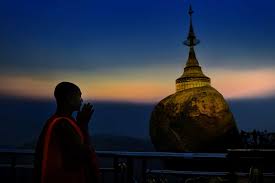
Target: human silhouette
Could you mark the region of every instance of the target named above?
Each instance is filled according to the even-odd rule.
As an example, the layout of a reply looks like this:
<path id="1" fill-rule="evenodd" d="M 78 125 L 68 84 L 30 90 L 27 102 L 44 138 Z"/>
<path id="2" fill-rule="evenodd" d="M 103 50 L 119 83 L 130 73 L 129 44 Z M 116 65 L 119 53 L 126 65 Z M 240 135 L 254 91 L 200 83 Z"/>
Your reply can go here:
<path id="1" fill-rule="evenodd" d="M 56 87 L 54 93 L 57 105 L 56 112 L 46 122 L 40 135 L 36 146 L 34 168 L 34 183 L 96 183 L 100 182 L 100 174 L 95 152 L 89 140 L 88 125 L 94 111 L 93 106 L 89 103 L 83 105 L 82 110 L 81 107 L 82 104 L 81 91 L 75 84 L 68 82 L 61 82 Z M 71 116 L 74 111 L 78 111 L 76 119 Z"/>
<path id="2" fill-rule="evenodd" d="M 256 130 L 254 129 L 252 133 L 253 140 L 254 144 L 254 149 L 258 144 L 258 134 Z"/>

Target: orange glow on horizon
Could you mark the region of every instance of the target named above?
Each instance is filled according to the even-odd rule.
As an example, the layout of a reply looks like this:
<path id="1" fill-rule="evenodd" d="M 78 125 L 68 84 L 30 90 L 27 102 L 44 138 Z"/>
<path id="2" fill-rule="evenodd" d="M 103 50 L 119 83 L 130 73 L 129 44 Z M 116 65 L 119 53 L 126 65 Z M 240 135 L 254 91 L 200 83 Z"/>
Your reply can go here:
<path id="1" fill-rule="evenodd" d="M 235 99 L 242 98 L 251 98 L 256 97 L 275 96 L 275 82 L 274 84 L 275 76 L 274 69 L 270 69 L 248 70 L 221 70 L 223 69 L 213 71 L 211 75 L 209 74 L 212 80 L 212 85 L 221 93 L 222 93 L 225 98 Z"/>
<path id="2" fill-rule="evenodd" d="M 83 98 L 91 100 L 141 102 L 157 102 L 167 96 L 175 92 L 175 81 L 181 74 L 177 66 L 163 67 L 154 67 L 149 68 L 129 69 L 111 72 L 107 71 L 100 73 L 93 74 L 85 73 L 62 73 L 56 77 L 60 79 L 44 79 L 48 76 L 44 74 L 43 78 L 35 76 L 22 76 L 0 75 L 0 80 L 1 84 L 0 89 L 0 94 L 23 97 L 42 99 L 53 99 L 53 91 L 56 84 L 62 81 L 70 81 L 77 84 L 81 89 L 83 94 Z M 226 98 L 234 99 L 239 98 L 270 96 L 275 95 L 275 76 L 274 69 L 270 68 L 271 69 L 245 70 L 237 70 L 215 69 L 204 71 L 211 79 L 211 85 L 215 88 Z"/>

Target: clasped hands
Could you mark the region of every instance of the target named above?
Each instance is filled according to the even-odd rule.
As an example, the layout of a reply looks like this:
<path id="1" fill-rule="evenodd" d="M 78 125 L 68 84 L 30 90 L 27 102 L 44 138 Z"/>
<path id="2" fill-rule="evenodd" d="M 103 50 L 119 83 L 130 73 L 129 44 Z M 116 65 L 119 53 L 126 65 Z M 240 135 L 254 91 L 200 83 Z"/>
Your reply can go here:
<path id="1" fill-rule="evenodd" d="M 88 103 L 84 104 L 82 108 L 77 114 L 76 119 L 79 125 L 84 126 L 86 126 L 87 127 L 90 120 L 94 112 L 94 109 L 92 104 Z"/>

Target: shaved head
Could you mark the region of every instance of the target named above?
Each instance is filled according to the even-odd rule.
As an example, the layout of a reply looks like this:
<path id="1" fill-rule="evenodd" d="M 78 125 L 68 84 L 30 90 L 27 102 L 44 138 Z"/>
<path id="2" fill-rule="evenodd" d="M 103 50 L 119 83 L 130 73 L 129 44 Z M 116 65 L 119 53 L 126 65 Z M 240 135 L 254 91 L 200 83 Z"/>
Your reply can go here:
<path id="1" fill-rule="evenodd" d="M 76 85 L 72 83 L 68 82 L 62 82 L 58 84 L 55 88 L 54 95 L 57 101 L 66 100 L 68 96 L 78 93 L 82 93 L 80 92 L 80 88 Z"/>

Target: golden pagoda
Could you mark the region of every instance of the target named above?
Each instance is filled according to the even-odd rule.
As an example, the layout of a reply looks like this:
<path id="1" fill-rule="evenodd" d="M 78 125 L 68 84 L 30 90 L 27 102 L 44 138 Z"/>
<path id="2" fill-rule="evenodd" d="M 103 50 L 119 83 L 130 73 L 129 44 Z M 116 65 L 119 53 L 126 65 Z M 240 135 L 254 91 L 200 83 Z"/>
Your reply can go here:
<path id="1" fill-rule="evenodd" d="M 200 41 L 196 38 L 193 27 L 192 22 L 192 17 L 193 11 L 191 5 L 189 9 L 190 20 L 190 24 L 189 33 L 187 39 L 184 43 L 186 46 L 190 47 L 188 61 L 187 59 L 186 65 L 184 69 L 184 72 L 181 77 L 176 80 L 176 92 L 191 88 L 198 87 L 206 86 L 210 86 L 210 78 L 204 75 L 195 54 L 194 46 L 196 46 Z"/>
<path id="2" fill-rule="evenodd" d="M 176 80 L 176 92 L 162 99 L 155 107 L 151 114 L 150 123 L 150 135 L 152 143 L 157 151 L 188 152 L 224 152 L 226 149 L 239 147 L 241 141 L 240 140 L 239 132 L 233 115 L 228 104 L 222 95 L 214 88 L 210 84 L 210 78 L 204 75 L 195 54 L 194 48 L 199 42 L 194 33 L 192 22 L 192 17 L 193 11 L 190 5 L 189 11 L 190 19 L 190 24 L 188 37 L 184 44 L 190 48 L 189 55 L 184 71 L 181 77 Z"/>

